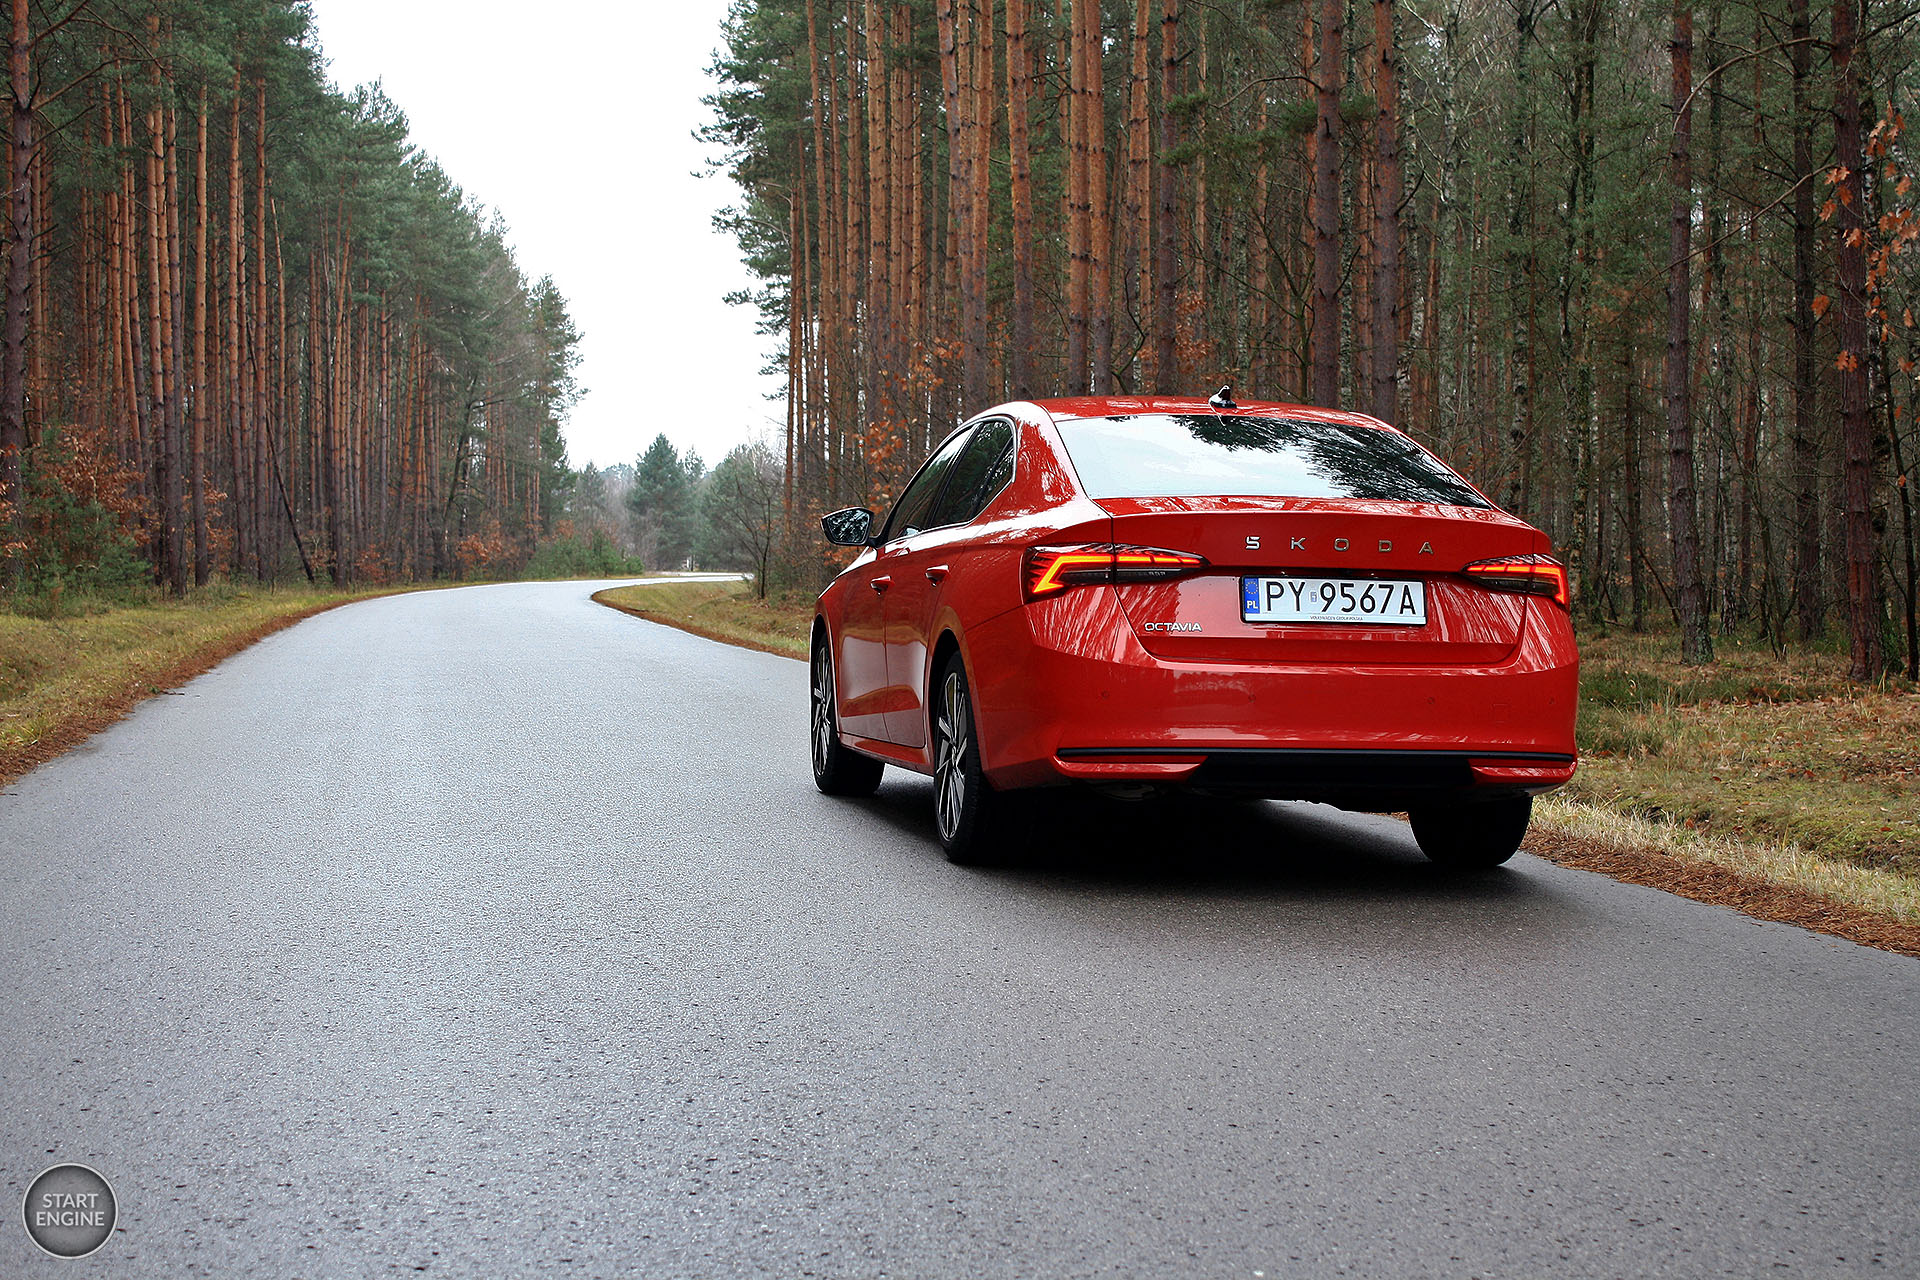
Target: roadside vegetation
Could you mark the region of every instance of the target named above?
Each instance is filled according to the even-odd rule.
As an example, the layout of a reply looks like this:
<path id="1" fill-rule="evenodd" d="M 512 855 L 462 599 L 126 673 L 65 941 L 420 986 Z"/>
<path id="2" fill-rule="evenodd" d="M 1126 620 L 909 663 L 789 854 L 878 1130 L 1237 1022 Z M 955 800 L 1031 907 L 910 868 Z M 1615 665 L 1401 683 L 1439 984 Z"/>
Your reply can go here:
<path id="1" fill-rule="evenodd" d="M 1563 862 L 1880 946 L 1920 954 L 1920 688 L 1897 677 L 1866 686 L 1848 679 L 1846 655 L 1817 648 L 1780 653 L 1763 643 L 1722 636 L 1712 666 L 1683 664 L 1678 632 L 1636 634 L 1614 630 L 1582 634 L 1581 767 L 1572 784 L 1538 806 L 1528 849 Z"/>
<path id="2" fill-rule="evenodd" d="M 724 642 L 805 659 L 815 596 L 809 592 L 774 592 L 762 599 L 750 582 L 730 581 L 650 584 L 613 588 L 596 593 L 595 599 L 621 611 Z"/>
<path id="3" fill-rule="evenodd" d="M 1584 763 L 1568 795 L 1620 814 L 1725 838 L 1788 843 L 1822 858 L 1920 880 L 1920 690 L 1904 679 L 1865 687 L 1848 681 L 1845 660 L 1837 654 L 1803 650 L 1782 658 L 1769 649 L 1722 639 L 1717 662 L 1709 667 L 1681 665 L 1677 637 L 1616 634 L 1583 638 L 1582 704 L 1578 729 Z"/>

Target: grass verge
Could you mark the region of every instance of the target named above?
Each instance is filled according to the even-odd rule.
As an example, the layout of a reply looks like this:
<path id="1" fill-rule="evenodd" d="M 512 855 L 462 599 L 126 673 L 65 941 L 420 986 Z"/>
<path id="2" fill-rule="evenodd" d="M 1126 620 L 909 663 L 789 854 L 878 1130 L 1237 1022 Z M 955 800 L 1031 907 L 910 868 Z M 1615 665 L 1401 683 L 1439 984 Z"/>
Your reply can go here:
<path id="1" fill-rule="evenodd" d="M 1749 844 L 1760 850 L 1791 847 L 1819 862 L 1888 872 L 1920 884 L 1920 693 L 1902 680 L 1865 688 L 1847 683 L 1841 657 L 1817 652 L 1778 657 L 1766 649 L 1723 639 L 1712 667 L 1682 666 L 1672 637 L 1617 635 L 1583 638 L 1582 702 L 1578 727 L 1583 767 L 1565 794 L 1613 814 Z"/>
<path id="2" fill-rule="evenodd" d="M 805 660 L 815 597 L 798 594 L 759 600 L 749 583 L 729 581 L 633 585 L 603 590 L 592 596 L 596 601 L 626 613 L 726 643 Z"/>
<path id="3" fill-rule="evenodd" d="M 1547 858 L 1893 951 L 1920 956 L 1920 690 L 1898 679 L 1865 688 L 1846 681 L 1844 658 L 1815 650 L 1779 655 L 1763 644 L 1722 636 L 1713 665 L 1682 665 L 1675 635 L 1612 633 L 1581 636 L 1580 771 L 1569 786 L 1538 806 L 1528 849 Z"/>
<path id="4" fill-rule="evenodd" d="M 167 692 L 265 636 L 319 612 L 352 601 L 412 588 L 375 588 L 359 591 L 213 586 L 182 599 L 109 606 L 75 616 L 39 617 L 0 611 L 0 785 L 8 783 L 116 721 L 149 696 Z"/>

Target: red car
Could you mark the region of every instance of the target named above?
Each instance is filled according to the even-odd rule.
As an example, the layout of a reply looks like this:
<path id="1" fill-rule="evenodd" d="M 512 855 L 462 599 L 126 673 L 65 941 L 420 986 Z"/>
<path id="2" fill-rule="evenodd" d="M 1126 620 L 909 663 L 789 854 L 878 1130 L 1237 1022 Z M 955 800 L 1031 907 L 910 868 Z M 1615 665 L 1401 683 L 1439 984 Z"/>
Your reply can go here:
<path id="1" fill-rule="evenodd" d="M 1234 404 L 1225 389 L 1212 399 L 1082 398 L 1001 405 L 969 421 L 939 445 L 882 522 L 862 507 L 824 517 L 828 540 L 865 550 L 820 596 L 812 632 L 812 762 L 818 787 L 832 795 L 871 794 L 888 764 L 934 777 L 937 832 L 955 862 L 989 861 L 1006 849 L 1024 792 L 1069 783 L 1313 800 L 1361 811 L 1408 811 L 1419 847 L 1437 864 L 1479 867 L 1505 862 L 1523 839 L 1534 795 L 1566 782 L 1574 772 L 1577 653 L 1568 611 L 1568 578 L 1543 533 L 1504 511 L 1401 431 L 1362 415 L 1284 404 Z"/>

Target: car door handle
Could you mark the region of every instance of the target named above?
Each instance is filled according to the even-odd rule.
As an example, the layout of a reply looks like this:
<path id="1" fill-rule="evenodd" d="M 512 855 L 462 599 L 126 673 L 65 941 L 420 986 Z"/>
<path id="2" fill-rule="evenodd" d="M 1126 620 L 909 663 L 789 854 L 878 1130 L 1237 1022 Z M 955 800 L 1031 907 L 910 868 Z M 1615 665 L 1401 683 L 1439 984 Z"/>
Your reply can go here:
<path id="1" fill-rule="evenodd" d="M 878 576 L 870 580 L 870 585 L 876 593 L 883 593 L 891 586 L 891 580 L 890 576 Z"/>
<path id="2" fill-rule="evenodd" d="M 941 582 L 948 573 L 948 566 L 943 565 L 929 566 L 925 571 L 925 577 L 929 582 L 937 584 Z"/>

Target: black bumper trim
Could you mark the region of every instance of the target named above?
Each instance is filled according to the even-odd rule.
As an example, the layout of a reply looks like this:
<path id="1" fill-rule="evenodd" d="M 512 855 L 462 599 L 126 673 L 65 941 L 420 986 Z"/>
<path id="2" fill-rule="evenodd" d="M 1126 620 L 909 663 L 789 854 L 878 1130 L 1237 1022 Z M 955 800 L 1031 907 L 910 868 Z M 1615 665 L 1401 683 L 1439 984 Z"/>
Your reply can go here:
<path id="1" fill-rule="evenodd" d="M 1475 789 L 1472 761 L 1567 766 L 1576 760 L 1570 754 L 1537 752 L 1379 749 L 1231 748 L 1185 748 L 1158 746 L 1146 748 L 1088 747 L 1059 749 L 1056 754 L 1062 760 L 1201 760 L 1200 766 L 1183 783 L 1195 788 L 1261 792 L 1280 797 L 1356 796 L 1463 791 Z"/>

